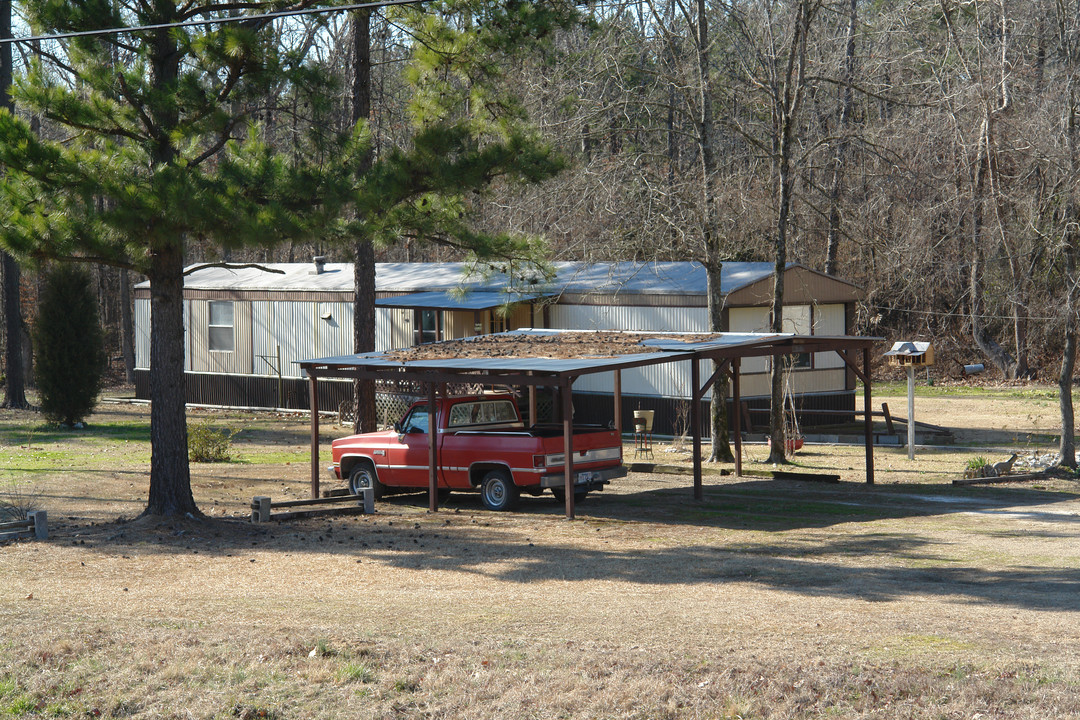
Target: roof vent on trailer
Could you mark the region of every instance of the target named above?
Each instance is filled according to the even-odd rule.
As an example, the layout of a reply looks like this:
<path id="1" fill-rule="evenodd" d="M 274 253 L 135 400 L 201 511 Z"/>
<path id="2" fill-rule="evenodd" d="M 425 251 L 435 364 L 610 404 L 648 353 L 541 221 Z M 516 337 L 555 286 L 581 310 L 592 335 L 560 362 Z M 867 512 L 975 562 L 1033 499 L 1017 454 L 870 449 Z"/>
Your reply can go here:
<path id="1" fill-rule="evenodd" d="M 313 256 L 314 269 L 315 268 L 312 274 L 321 274 L 324 272 L 324 268 L 326 261 L 326 256 Z"/>

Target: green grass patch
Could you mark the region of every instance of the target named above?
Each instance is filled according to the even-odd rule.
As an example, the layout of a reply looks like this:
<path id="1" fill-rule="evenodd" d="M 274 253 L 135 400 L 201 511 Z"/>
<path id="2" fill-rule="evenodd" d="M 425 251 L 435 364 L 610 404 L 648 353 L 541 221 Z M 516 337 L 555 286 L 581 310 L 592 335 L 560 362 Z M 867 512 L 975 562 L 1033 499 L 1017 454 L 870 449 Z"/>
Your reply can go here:
<path id="1" fill-rule="evenodd" d="M 32 714 L 38 709 L 38 701 L 28 694 L 17 694 L 10 698 L 5 698 L 3 704 L 0 704 L 0 712 L 13 717 L 18 717 Z"/>
<path id="2" fill-rule="evenodd" d="M 962 386 L 928 386 L 916 376 L 915 397 L 960 397 L 983 398 L 1006 398 L 1057 401 L 1059 394 L 1056 387 Z M 907 396 L 907 384 L 905 380 L 896 382 L 874 382 L 873 387 L 873 396 Z M 863 385 L 859 382 L 857 392 L 861 395 Z M 1080 398 L 1080 393 L 1073 393 L 1074 401 Z"/>
<path id="3" fill-rule="evenodd" d="M 0 425 L 0 442 L 19 445 L 60 442 L 69 442 L 76 440 L 92 439 L 131 442 L 150 442 L 150 426 L 147 422 L 136 422 L 94 423 L 83 429 L 74 429 L 44 424 L 32 424 L 21 423 Z"/>
<path id="4" fill-rule="evenodd" d="M 376 677 L 375 669 L 370 663 L 362 662 L 350 661 L 343 664 L 339 669 L 337 673 L 337 677 L 340 682 L 347 683 L 351 682 L 358 683 L 369 684 L 375 681 Z"/>

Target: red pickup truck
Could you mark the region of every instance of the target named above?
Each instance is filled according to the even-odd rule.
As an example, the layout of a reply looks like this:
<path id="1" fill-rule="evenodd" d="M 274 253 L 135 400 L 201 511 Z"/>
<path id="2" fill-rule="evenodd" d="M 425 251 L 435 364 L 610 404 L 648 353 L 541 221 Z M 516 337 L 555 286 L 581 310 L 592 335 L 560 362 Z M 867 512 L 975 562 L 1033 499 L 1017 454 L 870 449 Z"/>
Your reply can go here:
<path id="1" fill-rule="evenodd" d="M 443 498 L 451 491 L 479 489 L 483 503 L 491 510 L 513 509 L 522 491 L 536 496 L 549 488 L 557 500 L 565 501 L 563 430 L 561 425 L 536 425 L 526 428 L 512 396 L 504 394 L 439 398 L 436 403 L 438 489 Z M 389 488 L 427 488 L 429 483 L 429 417 L 427 400 L 414 403 L 392 430 L 348 436 L 332 441 L 332 473 L 339 479 L 347 479 L 353 493 L 372 486 L 378 498 Z M 622 462 L 621 436 L 613 429 L 595 426 L 573 428 L 575 500 L 583 499 L 589 491 L 600 489 L 612 479 L 627 475 Z"/>

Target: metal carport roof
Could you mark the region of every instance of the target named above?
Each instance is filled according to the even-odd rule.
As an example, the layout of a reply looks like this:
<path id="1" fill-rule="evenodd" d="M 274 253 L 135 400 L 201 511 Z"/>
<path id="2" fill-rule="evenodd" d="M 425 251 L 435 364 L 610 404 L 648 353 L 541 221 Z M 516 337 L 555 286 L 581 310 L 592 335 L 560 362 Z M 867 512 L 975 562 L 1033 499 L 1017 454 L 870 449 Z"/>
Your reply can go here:
<path id="1" fill-rule="evenodd" d="M 437 385 L 471 379 L 530 387 L 530 398 L 536 386 L 555 386 L 562 390 L 567 517 L 573 518 L 572 384 L 578 376 L 602 372 L 615 372 L 614 394 L 616 426 L 621 432 L 621 370 L 666 362 L 714 360 L 718 367 L 703 384 L 700 377 L 700 362 L 691 362 L 692 376 L 691 428 L 693 437 L 694 497 L 702 500 L 701 415 L 699 402 L 722 372 L 731 378 L 736 430 L 740 424 L 739 369 L 741 358 L 835 351 L 864 383 L 864 423 L 866 454 L 866 483 L 874 483 L 871 414 L 870 349 L 880 338 L 848 336 L 809 336 L 781 333 L 673 333 L 527 329 L 422 345 L 402 350 L 310 359 L 298 363 L 309 377 L 312 418 L 312 493 L 317 498 L 319 485 L 318 408 L 317 382 L 320 377 L 419 381 L 427 386 L 432 412 Z M 591 333 L 625 337 L 634 341 L 601 356 L 544 357 L 542 351 L 563 339 L 581 339 Z M 521 340 L 537 354 L 510 356 L 492 355 L 488 346 L 496 340 Z M 429 503 L 431 511 L 437 511 L 435 434 L 431 434 Z M 737 429 L 734 435 L 737 475 L 741 475 L 741 437 Z M 423 357 L 451 346 L 460 353 L 443 357 Z M 862 350 L 861 369 L 853 353 Z"/>

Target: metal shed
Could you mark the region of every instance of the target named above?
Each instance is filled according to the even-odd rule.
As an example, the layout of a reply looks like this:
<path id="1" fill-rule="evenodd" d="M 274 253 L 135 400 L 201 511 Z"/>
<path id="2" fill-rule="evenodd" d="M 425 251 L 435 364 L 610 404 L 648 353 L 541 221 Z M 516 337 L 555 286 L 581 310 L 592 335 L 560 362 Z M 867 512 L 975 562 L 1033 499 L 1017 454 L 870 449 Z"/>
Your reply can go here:
<path id="1" fill-rule="evenodd" d="M 429 406 L 434 413 L 436 390 L 447 383 L 467 380 L 529 387 L 531 398 L 536 386 L 553 386 L 561 389 L 566 509 L 567 518 L 574 517 L 572 400 L 574 380 L 600 373 L 614 374 L 613 410 L 617 429 L 621 432 L 621 373 L 629 369 L 689 360 L 692 369 L 694 401 L 700 399 L 722 373 L 731 377 L 735 410 L 735 428 L 739 428 L 740 365 L 746 359 L 812 352 L 834 352 L 864 383 L 864 429 L 866 456 L 866 483 L 874 483 L 871 401 L 870 350 L 878 338 L 843 336 L 831 337 L 760 333 L 651 333 L 647 338 L 621 353 L 602 357 L 555 358 L 534 356 L 522 357 L 492 357 L 483 351 L 484 336 L 470 339 L 477 352 L 439 359 L 410 359 L 407 354 L 372 353 L 303 360 L 299 364 L 308 378 L 311 407 L 311 484 L 313 498 L 319 495 L 319 455 L 318 380 L 336 378 L 383 380 L 406 380 L 422 383 L 427 390 Z M 694 499 L 702 500 L 702 415 L 699 402 L 692 403 Z M 429 434 L 429 508 L 437 511 L 436 433 Z M 576 331 L 524 330 L 509 334 L 524 338 L 549 338 Z M 734 433 L 737 476 L 742 474 L 742 453 L 740 432 Z M 715 361 L 717 369 L 702 381 L 701 366 L 704 361 Z M 861 350 L 861 368 L 857 354 Z M 433 417 L 429 427 L 436 427 Z"/>

